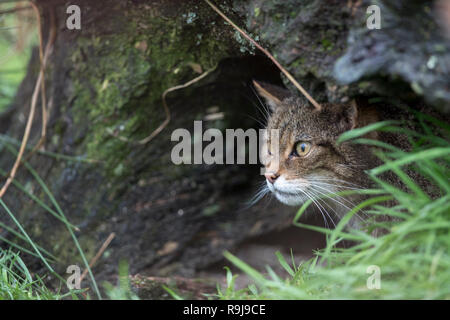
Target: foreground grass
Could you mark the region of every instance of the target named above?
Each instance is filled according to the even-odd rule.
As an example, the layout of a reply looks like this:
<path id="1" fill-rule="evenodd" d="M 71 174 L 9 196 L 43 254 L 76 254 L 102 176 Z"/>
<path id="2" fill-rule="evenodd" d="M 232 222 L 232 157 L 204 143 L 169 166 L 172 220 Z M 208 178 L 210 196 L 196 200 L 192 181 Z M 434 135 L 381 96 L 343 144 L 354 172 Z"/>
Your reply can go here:
<path id="1" fill-rule="evenodd" d="M 341 220 L 336 229 L 332 230 L 302 224 L 297 221 L 311 203 L 307 202 L 299 211 L 293 221 L 296 226 L 322 232 L 327 235 L 327 247 L 315 253 L 314 258 L 298 265 L 293 261 L 286 261 L 281 254 L 277 253 L 276 257 L 290 276 L 282 278 L 269 269 L 263 274 L 230 253 L 224 254 L 232 263 L 254 280 L 253 284 L 243 290 L 235 290 L 234 283 L 236 277 L 227 269 L 227 287 L 224 291 L 219 288 L 216 297 L 222 299 L 422 299 L 450 299 L 450 171 L 450 146 L 448 140 L 450 136 L 450 125 L 421 114 L 417 114 L 418 120 L 422 124 L 423 133 L 411 132 L 401 127 L 394 127 L 389 123 L 378 124 L 346 133 L 341 137 L 341 141 L 354 139 L 354 143 L 376 143 L 384 149 L 377 154 L 385 161 L 383 165 L 367 172 L 376 184 L 375 188 L 364 192 L 372 195 L 369 199 L 358 205 Z M 407 153 L 393 147 L 360 138 L 363 134 L 372 129 L 407 133 L 414 149 Z M 373 219 L 367 231 L 356 230 L 345 231 L 344 226 L 351 216 L 362 210 Z M 440 196 L 431 198 L 423 189 L 407 176 L 404 170 L 406 165 L 419 173 L 435 187 Z M 402 190 L 381 180 L 379 175 L 390 170 L 397 175 L 405 185 L 407 190 Z M 344 240 L 353 241 L 354 246 L 343 248 L 336 248 L 336 244 Z M 389 222 L 376 222 L 375 218 L 381 215 L 390 216 L 396 220 Z M 370 232 L 376 228 L 388 231 L 385 235 L 374 237 Z M 387 200 L 395 200 L 397 204 L 390 208 L 382 205 Z M 430 129 L 430 123 L 439 131 L 438 135 Z M 379 277 L 379 289 L 374 288 Z"/>
<path id="2" fill-rule="evenodd" d="M 48 289 L 41 278 L 35 275 L 34 277 L 18 254 L 11 251 L 2 251 L 0 248 L 0 300 L 58 300 L 65 297 Z"/>
<path id="3" fill-rule="evenodd" d="M 30 271 L 18 253 L 14 252 L 10 249 L 4 250 L 0 248 L 0 300 L 51 300 L 72 299 L 76 300 L 83 299 L 90 300 L 91 296 L 87 293 L 85 289 L 77 290 L 69 290 L 65 289 L 65 281 L 60 282 L 60 289 L 56 290 L 48 288 L 43 278 Z M 103 287 L 108 298 L 112 300 L 137 300 L 139 299 L 132 291 L 129 278 L 128 264 L 122 260 L 119 265 L 119 276 L 118 283 L 115 285 L 108 282 L 103 282 Z"/>

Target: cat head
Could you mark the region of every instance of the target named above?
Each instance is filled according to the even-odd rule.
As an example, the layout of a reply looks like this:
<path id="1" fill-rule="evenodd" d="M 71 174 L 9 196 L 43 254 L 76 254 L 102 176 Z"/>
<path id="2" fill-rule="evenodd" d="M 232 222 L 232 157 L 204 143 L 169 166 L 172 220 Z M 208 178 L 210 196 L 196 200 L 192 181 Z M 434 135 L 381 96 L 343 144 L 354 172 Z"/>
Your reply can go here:
<path id="1" fill-rule="evenodd" d="M 355 102 L 344 104 L 322 104 L 321 111 L 309 105 L 302 104 L 300 99 L 293 97 L 286 89 L 259 82 L 253 82 L 259 95 L 264 98 L 271 111 L 267 125 L 267 133 L 261 147 L 261 159 L 266 169 L 265 175 L 268 187 L 280 201 L 288 205 L 299 205 L 309 198 L 317 196 L 363 184 L 366 178 L 363 170 L 370 167 L 371 157 L 363 146 L 350 143 L 337 144 L 336 141 L 341 134 L 358 126 L 358 108 Z M 273 129 L 278 130 L 278 139 L 273 139 L 271 133 Z"/>

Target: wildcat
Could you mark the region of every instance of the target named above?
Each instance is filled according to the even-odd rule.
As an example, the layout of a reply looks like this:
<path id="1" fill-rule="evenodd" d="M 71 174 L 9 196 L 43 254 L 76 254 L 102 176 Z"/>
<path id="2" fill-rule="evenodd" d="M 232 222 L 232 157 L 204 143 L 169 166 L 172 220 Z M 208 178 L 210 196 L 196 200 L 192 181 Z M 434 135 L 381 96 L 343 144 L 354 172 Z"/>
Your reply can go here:
<path id="1" fill-rule="evenodd" d="M 328 217 L 335 226 L 340 218 L 362 200 L 361 195 L 341 196 L 329 196 L 340 191 L 367 188 L 371 183 L 364 171 L 377 166 L 381 163 L 372 153 L 369 146 L 344 142 L 340 144 L 335 143 L 343 132 L 379 121 L 379 116 L 375 108 L 368 106 L 357 106 L 354 101 L 346 104 L 322 104 L 322 110 L 316 109 L 312 106 L 302 103 L 300 99 L 293 96 L 286 90 L 270 84 L 254 81 L 254 86 L 260 96 L 264 98 L 271 112 L 268 118 L 267 132 L 273 129 L 279 129 L 278 154 L 274 154 L 277 148 L 272 148 L 275 141 L 271 141 L 270 133 L 266 135 L 262 144 L 261 153 L 261 159 L 266 169 L 265 174 L 267 189 L 274 194 L 279 201 L 289 206 L 299 206 L 308 199 L 312 199 L 326 221 Z M 360 227 L 363 220 L 360 215 L 355 215 L 349 222 L 349 227 Z M 378 133 L 372 131 L 365 138 L 378 139 Z"/>

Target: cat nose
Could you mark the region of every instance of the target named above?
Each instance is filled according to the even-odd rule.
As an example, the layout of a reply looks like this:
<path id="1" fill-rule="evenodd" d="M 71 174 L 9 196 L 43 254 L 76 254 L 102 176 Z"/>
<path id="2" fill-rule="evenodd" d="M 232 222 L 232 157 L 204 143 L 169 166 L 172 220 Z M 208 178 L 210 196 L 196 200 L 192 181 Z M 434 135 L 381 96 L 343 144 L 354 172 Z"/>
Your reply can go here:
<path id="1" fill-rule="evenodd" d="M 265 176 L 268 181 L 273 184 L 275 181 L 279 176 L 278 174 L 271 172 L 267 173 L 265 173 Z"/>

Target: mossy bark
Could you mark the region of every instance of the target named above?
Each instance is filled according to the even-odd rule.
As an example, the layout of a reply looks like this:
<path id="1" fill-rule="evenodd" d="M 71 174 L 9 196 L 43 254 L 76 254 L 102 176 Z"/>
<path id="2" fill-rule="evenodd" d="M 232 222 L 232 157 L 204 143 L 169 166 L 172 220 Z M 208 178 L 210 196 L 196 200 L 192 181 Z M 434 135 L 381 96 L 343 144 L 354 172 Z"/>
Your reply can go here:
<path id="1" fill-rule="evenodd" d="M 37 1 L 43 10 L 44 32 L 49 28 L 48 18 L 53 10 L 57 18 L 57 38 L 46 74 L 46 84 L 50 113 L 46 150 L 97 162 L 63 160 L 36 154 L 30 162 L 51 189 L 69 220 L 81 228 L 77 234 L 89 259 L 112 231 L 117 236 L 95 267 L 95 274 L 101 278 L 116 273 L 119 259 L 129 260 L 131 273 L 144 272 L 157 276 L 172 274 L 190 275 L 222 258 L 223 250 L 232 248 L 247 238 L 288 225 L 295 208 L 282 207 L 274 203 L 257 205 L 244 211 L 241 205 L 255 193 L 255 183 L 261 180 L 259 166 L 223 165 L 174 165 L 171 161 L 171 132 L 178 127 L 192 131 L 194 120 L 202 120 L 211 108 L 224 112 L 224 119 L 205 122 L 204 128 L 249 128 L 257 125 L 249 116 L 258 117 L 253 104 L 257 101 L 249 85 L 253 78 L 282 84 L 279 72 L 268 60 L 260 55 L 202 1 L 78 1 L 82 14 L 82 30 L 68 30 L 65 26 L 66 2 L 55 1 Z M 350 31 L 360 30 L 365 23 L 365 6 L 358 1 L 350 1 L 344 6 L 341 1 L 218 1 L 222 9 L 237 23 L 246 28 L 265 45 L 300 81 L 318 100 L 340 102 L 358 94 L 389 97 L 397 94 L 378 84 L 386 75 L 385 69 L 371 69 L 356 79 L 345 78 L 346 58 L 357 45 L 347 41 Z M 70 264 L 80 264 L 80 259 L 63 224 L 31 202 L 25 194 L 12 187 L 4 199 L 35 240 L 59 258 L 58 270 L 63 271 Z M 1 130 L 20 140 L 38 67 L 36 54 L 30 63 L 29 71 L 12 106 L 13 110 Z M 183 83 L 217 65 L 214 72 L 193 86 L 170 94 L 167 101 L 172 114 L 170 125 L 147 145 L 136 145 L 122 140 L 118 136 L 133 140 L 142 139 L 158 127 L 165 117 L 161 97 L 164 90 Z M 32 193 L 48 201 L 35 179 L 22 166 L 17 179 Z M 14 157 L 2 149 L 1 168 L 10 168 Z M 41 119 L 38 114 L 32 131 L 33 143 L 39 138 Z M 407 77 L 401 82 L 392 82 L 402 88 L 414 82 Z M 411 90 L 406 95 L 420 102 L 421 96 Z M 351 85 L 339 85 L 335 78 L 342 78 Z M 436 103 L 443 111 L 442 101 L 450 101 L 445 96 Z M 370 72 L 371 78 L 357 82 Z M 334 69 L 336 62 L 341 56 L 342 62 Z"/>

